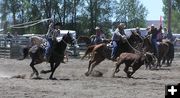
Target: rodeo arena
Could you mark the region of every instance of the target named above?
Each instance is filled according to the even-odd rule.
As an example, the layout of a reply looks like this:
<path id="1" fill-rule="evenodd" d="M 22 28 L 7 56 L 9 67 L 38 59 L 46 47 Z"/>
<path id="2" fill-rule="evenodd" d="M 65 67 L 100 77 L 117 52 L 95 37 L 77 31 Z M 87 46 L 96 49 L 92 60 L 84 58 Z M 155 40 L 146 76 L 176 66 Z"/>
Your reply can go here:
<path id="1" fill-rule="evenodd" d="M 12 35 L 11 32 L 2 33 L 0 35 L 0 98 L 164 98 L 167 93 L 171 93 L 170 89 L 166 92 L 166 86 L 180 83 L 180 35 L 176 34 L 172 35 L 172 39 L 168 38 L 165 31 L 162 26 L 155 27 L 152 23 L 149 28 L 140 28 L 138 27 L 125 29 L 125 23 L 119 23 L 115 26 L 118 28 L 112 31 L 112 38 L 108 39 L 101 33 L 96 34 L 102 29 L 97 26 L 94 28 L 96 32 L 95 35 L 89 36 L 77 36 L 77 32 L 73 30 L 59 30 L 60 23 L 49 23 L 49 28 L 46 34 L 41 35 L 35 34 L 28 34 L 18 35 L 18 33 Z M 25 28 L 30 26 L 34 26 L 39 23 L 48 21 L 50 18 L 41 20 L 36 23 L 21 26 L 19 25 L 14 25 L 7 28 Z M 154 43 L 153 40 L 153 34 L 149 34 L 149 32 L 154 32 L 162 30 L 162 38 Z M 178 92 L 177 88 L 173 88 L 173 94 Z M 5 30 L 1 29 L 1 32 Z M 60 31 L 60 34 L 56 33 Z"/>

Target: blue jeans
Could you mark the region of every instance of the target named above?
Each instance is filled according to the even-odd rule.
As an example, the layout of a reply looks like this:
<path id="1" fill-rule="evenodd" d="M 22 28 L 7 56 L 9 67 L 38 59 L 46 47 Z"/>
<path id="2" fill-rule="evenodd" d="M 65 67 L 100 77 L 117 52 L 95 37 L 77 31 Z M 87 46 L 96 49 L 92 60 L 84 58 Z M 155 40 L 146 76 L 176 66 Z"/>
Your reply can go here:
<path id="1" fill-rule="evenodd" d="M 113 46 L 111 56 L 112 59 L 116 59 L 116 58 L 118 55 L 118 53 L 120 46 L 118 41 L 113 41 Z M 116 46 L 115 44 L 116 42 Z M 115 42 L 115 43 L 114 44 L 114 42 Z"/>
<path id="2" fill-rule="evenodd" d="M 50 53 L 50 50 L 52 46 L 52 39 L 51 38 L 47 38 L 48 44 L 46 49 L 45 47 L 45 56 L 48 57 Z"/>

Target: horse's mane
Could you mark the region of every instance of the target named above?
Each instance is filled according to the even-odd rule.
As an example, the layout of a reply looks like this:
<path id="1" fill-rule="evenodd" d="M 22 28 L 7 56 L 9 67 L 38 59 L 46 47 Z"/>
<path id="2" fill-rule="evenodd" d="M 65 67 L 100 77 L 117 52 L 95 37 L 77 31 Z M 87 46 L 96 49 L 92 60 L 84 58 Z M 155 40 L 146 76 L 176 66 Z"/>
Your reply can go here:
<path id="1" fill-rule="evenodd" d="M 91 40 L 91 38 L 95 38 L 97 36 L 95 35 L 91 35 L 90 38 Z"/>

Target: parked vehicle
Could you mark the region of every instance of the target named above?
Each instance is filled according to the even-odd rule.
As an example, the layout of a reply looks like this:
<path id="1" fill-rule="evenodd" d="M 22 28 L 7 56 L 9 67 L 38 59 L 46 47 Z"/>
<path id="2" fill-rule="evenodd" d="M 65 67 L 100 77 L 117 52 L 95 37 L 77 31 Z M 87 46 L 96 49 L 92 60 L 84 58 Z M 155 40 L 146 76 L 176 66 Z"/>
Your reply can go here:
<path id="1" fill-rule="evenodd" d="M 132 33 L 131 31 L 135 31 L 137 29 L 135 28 L 128 28 L 130 29 L 126 29 L 124 30 L 126 35 L 129 37 Z M 140 28 L 140 32 L 142 37 L 145 37 L 148 33 L 149 32 L 145 29 L 147 28 Z"/>
<path id="2" fill-rule="evenodd" d="M 61 30 L 60 33 L 61 31 L 61 36 L 62 36 L 68 33 L 68 31 L 73 38 L 74 40 L 74 45 L 72 46 L 68 46 L 68 54 L 71 55 L 75 56 L 79 55 L 79 45 L 77 43 L 76 35 L 76 31 L 70 30 Z"/>

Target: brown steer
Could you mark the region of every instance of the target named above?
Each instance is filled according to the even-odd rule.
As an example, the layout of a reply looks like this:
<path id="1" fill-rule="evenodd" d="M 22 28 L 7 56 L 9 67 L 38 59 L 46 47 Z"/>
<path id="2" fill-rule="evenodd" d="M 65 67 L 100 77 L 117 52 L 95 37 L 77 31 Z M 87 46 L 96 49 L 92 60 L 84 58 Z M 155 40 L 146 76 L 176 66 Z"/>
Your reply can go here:
<path id="1" fill-rule="evenodd" d="M 150 58 L 153 58 L 153 55 L 151 53 L 147 53 L 143 54 L 143 53 L 138 54 L 132 53 L 122 53 L 117 59 L 116 68 L 113 74 L 113 77 L 115 77 L 115 73 L 118 73 L 119 72 L 119 68 L 121 64 L 125 63 L 125 66 L 124 71 L 127 75 L 128 78 L 130 78 L 135 72 L 136 71 L 144 64 L 146 63 L 147 65 L 147 63 L 150 64 L 154 63 L 154 60 Z M 132 69 L 132 71 L 129 71 L 129 67 L 133 68 Z"/>

